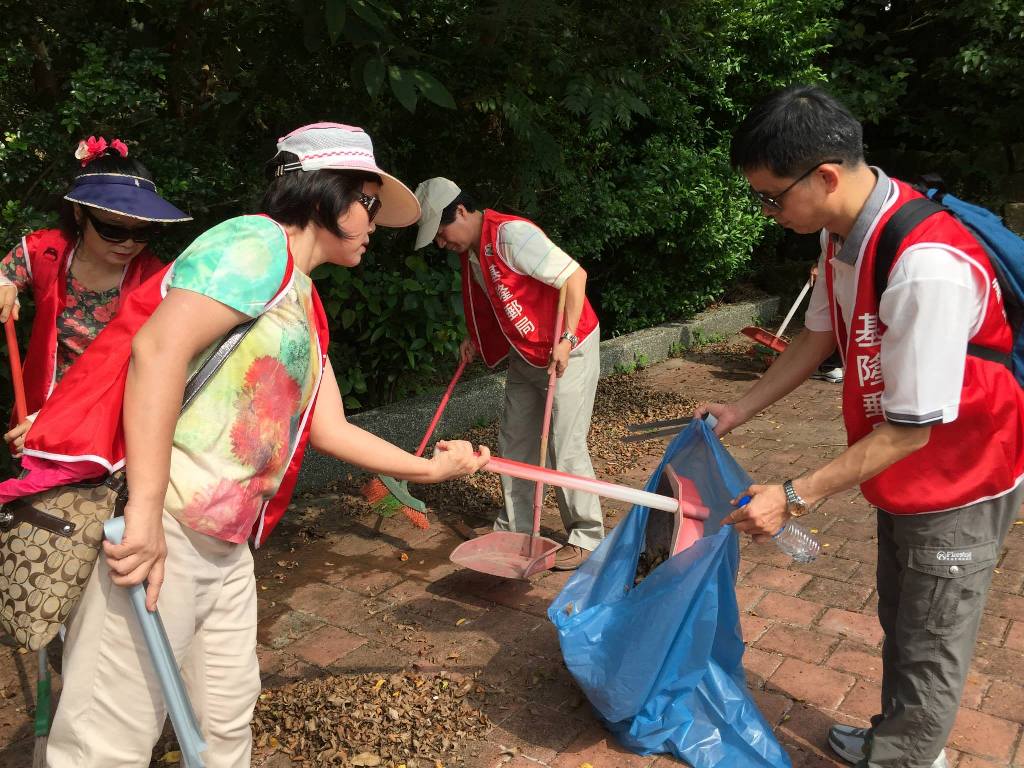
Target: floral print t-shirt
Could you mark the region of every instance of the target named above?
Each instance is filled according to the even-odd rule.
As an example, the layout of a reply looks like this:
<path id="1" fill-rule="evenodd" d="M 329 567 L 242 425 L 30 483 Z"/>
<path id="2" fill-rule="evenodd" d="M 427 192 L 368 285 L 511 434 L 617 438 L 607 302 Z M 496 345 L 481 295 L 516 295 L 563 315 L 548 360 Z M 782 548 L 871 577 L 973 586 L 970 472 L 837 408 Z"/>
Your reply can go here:
<path id="1" fill-rule="evenodd" d="M 295 269 L 289 286 L 277 297 L 288 263 L 287 240 L 282 228 L 264 216 L 244 216 L 228 220 L 201 235 L 176 259 L 168 288 L 198 292 L 259 320 L 178 420 L 173 439 L 169 485 L 164 508 L 188 528 L 235 544 L 244 542 L 283 479 L 298 440 L 321 373 L 321 357 L 316 337 L 311 280 Z M 220 345 L 220 339 L 191 363 L 190 374 Z"/>
<path id="2" fill-rule="evenodd" d="M 76 279 L 68 269 L 66 289 L 67 305 L 57 318 L 56 379 L 58 383 L 70 365 L 80 356 L 117 312 L 120 302 L 120 286 L 103 291 L 90 290 Z M 18 243 L 0 262 L 0 286 L 14 284 L 20 293 L 31 289 L 32 284 L 22 243 Z"/>

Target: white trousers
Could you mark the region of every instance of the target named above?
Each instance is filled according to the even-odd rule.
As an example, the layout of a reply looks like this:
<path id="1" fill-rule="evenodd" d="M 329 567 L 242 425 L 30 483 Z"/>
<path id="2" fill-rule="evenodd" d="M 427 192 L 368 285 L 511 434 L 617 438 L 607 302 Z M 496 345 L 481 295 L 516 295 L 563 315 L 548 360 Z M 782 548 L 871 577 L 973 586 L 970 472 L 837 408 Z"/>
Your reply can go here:
<path id="1" fill-rule="evenodd" d="M 255 644 L 257 601 L 252 557 L 248 546 L 226 542 L 192 531 L 164 512 L 163 520 L 168 552 L 164 582 L 158 600 L 158 608 L 208 746 L 203 756 L 207 768 L 236 768 L 250 766 L 252 742 L 250 723 L 261 685 Z M 48 743 L 47 762 L 48 768 L 147 768 L 168 714 L 164 699 L 126 590 L 113 585 L 102 552 L 86 589 L 67 626 L 63 660 L 63 687 Z"/>

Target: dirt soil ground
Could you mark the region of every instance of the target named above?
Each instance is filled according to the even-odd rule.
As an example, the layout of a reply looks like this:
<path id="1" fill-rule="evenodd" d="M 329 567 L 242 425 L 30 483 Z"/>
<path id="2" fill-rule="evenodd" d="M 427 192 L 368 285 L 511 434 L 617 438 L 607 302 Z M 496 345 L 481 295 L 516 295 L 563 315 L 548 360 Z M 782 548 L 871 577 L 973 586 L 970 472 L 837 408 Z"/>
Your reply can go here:
<path id="1" fill-rule="evenodd" d="M 501 503 L 497 478 L 483 475 L 430 488 L 413 488 L 432 508 L 430 530 L 415 530 L 399 515 L 374 532 L 375 517 L 358 495 L 357 478 L 343 478 L 327 492 L 301 497 L 268 546 L 256 553 L 260 616 L 259 653 L 265 691 L 258 708 L 254 765 L 266 768 L 327 764 L 465 768 L 667 768 L 681 763 L 667 756 L 635 756 L 618 748 L 603 729 L 562 664 L 556 633 L 544 612 L 568 576 L 548 572 L 523 584 L 458 569 L 447 557 L 462 540 L 452 527 L 460 521 L 484 529 Z M 752 693 L 798 767 L 837 766 L 824 741 L 833 720 L 864 725 L 878 704 L 881 633 L 875 613 L 875 536 L 873 512 L 857 492 L 848 492 L 828 501 L 808 520 L 823 542 L 823 555 L 812 565 L 794 565 L 772 546 L 744 543 L 737 589 L 747 650 L 744 660 Z M 1024 524 L 1013 528 L 994 580 L 975 660 L 947 752 L 954 768 L 1024 765 L 1021 731 L 1024 715 Z M 656 465 L 666 441 L 622 444 L 627 424 L 688 414 L 694 401 L 735 397 L 757 377 L 759 367 L 742 336 L 602 383 L 593 429 L 593 456 L 601 477 L 640 486 Z M 818 465 L 841 450 L 844 442 L 837 385 L 812 381 L 726 438 L 726 446 L 756 481 L 780 481 Z M 31 766 L 34 658 L 0 645 L 0 768 Z M 555 539 L 562 535 L 560 520 L 549 496 L 542 528 Z M 623 503 L 605 502 L 606 523 L 613 527 L 627 510 Z M 169 765 L 173 744 L 165 740 L 156 751 L 154 765 Z M 466 437 L 495 446 L 495 428 L 488 426 Z M 415 739 L 418 758 L 402 762 L 397 756 Z"/>

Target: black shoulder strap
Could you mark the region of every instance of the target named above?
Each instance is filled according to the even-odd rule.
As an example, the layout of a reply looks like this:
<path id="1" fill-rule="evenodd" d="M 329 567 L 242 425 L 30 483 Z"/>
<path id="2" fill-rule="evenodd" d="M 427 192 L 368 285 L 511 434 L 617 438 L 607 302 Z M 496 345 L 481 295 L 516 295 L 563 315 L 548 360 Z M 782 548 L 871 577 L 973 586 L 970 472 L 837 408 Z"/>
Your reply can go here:
<path id="1" fill-rule="evenodd" d="M 874 271 L 874 281 L 876 296 L 879 300 L 887 285 L 890 271 L 897 255 L 901 250 L 903 242 L 913 229 L 926 219 L 935 214 L 947 210 L 943 205 L 929 198 L 925 197 L 912 199 L 906 203 L 888 220 L 880 234 L 875 256 Z M 973 344 L 968 344 L 968 354 L 1002 365 L 1012 371 L 1012 355 L 1002 353 Z M 992 267 L 996 268 L 995 260 Z"/>
<path id="2" fill-rule="evenodd" d="M 877 298 L 880 298 L 887 285 L 890 271 L 903 242 L 913 229 L 930 216 L 945 210 L 943 206 L 928 197 L 912 199 L 901 206 L 884 226 L 877 245 L 874 266 L 874 282 Z"/>
<path id="3" fill-rule="evenodd" d="M 257 316 L 234 327 L 225 337 L 221 343 L 188 380 L 184 391 L 181 412 L 184 412 L 210 379 L 223 364 L 230 354 L 237 347 L 248 332 L 255 324 L 259 318 Z"/>

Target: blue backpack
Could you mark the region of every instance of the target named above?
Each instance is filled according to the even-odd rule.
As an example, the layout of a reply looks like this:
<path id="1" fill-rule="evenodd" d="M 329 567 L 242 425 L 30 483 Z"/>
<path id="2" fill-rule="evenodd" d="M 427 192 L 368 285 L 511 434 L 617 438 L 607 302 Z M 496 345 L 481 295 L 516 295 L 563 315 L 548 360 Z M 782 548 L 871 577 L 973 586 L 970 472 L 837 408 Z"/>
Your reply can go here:
<path id="1" fill-rule="evenodd" d="M 903 204 L 888 221 L 880 234 L 876 257 L 874 279 L 876 294 L 879 298 L 887 285 L 889 273 L 904 240 L 916 226 L 930 216 L 943 212 L 951 214 L 967 228 L 987 253 L 997 276 L 1014 339 L 1012 352 L 1008 355 L 973 344 L 968 344 L 968 354 L 1003 364 L 1013 372 L 1019 384 L 1024 388 L 1024 272 L 1024 240 L 1006 227 L 998 216 L 987 209 L 961 200 L 943 191 L 941 180 L 933 176 L 925 176 L 922 185 L 914 186 L 927 197 L 910 200 Z"/>

